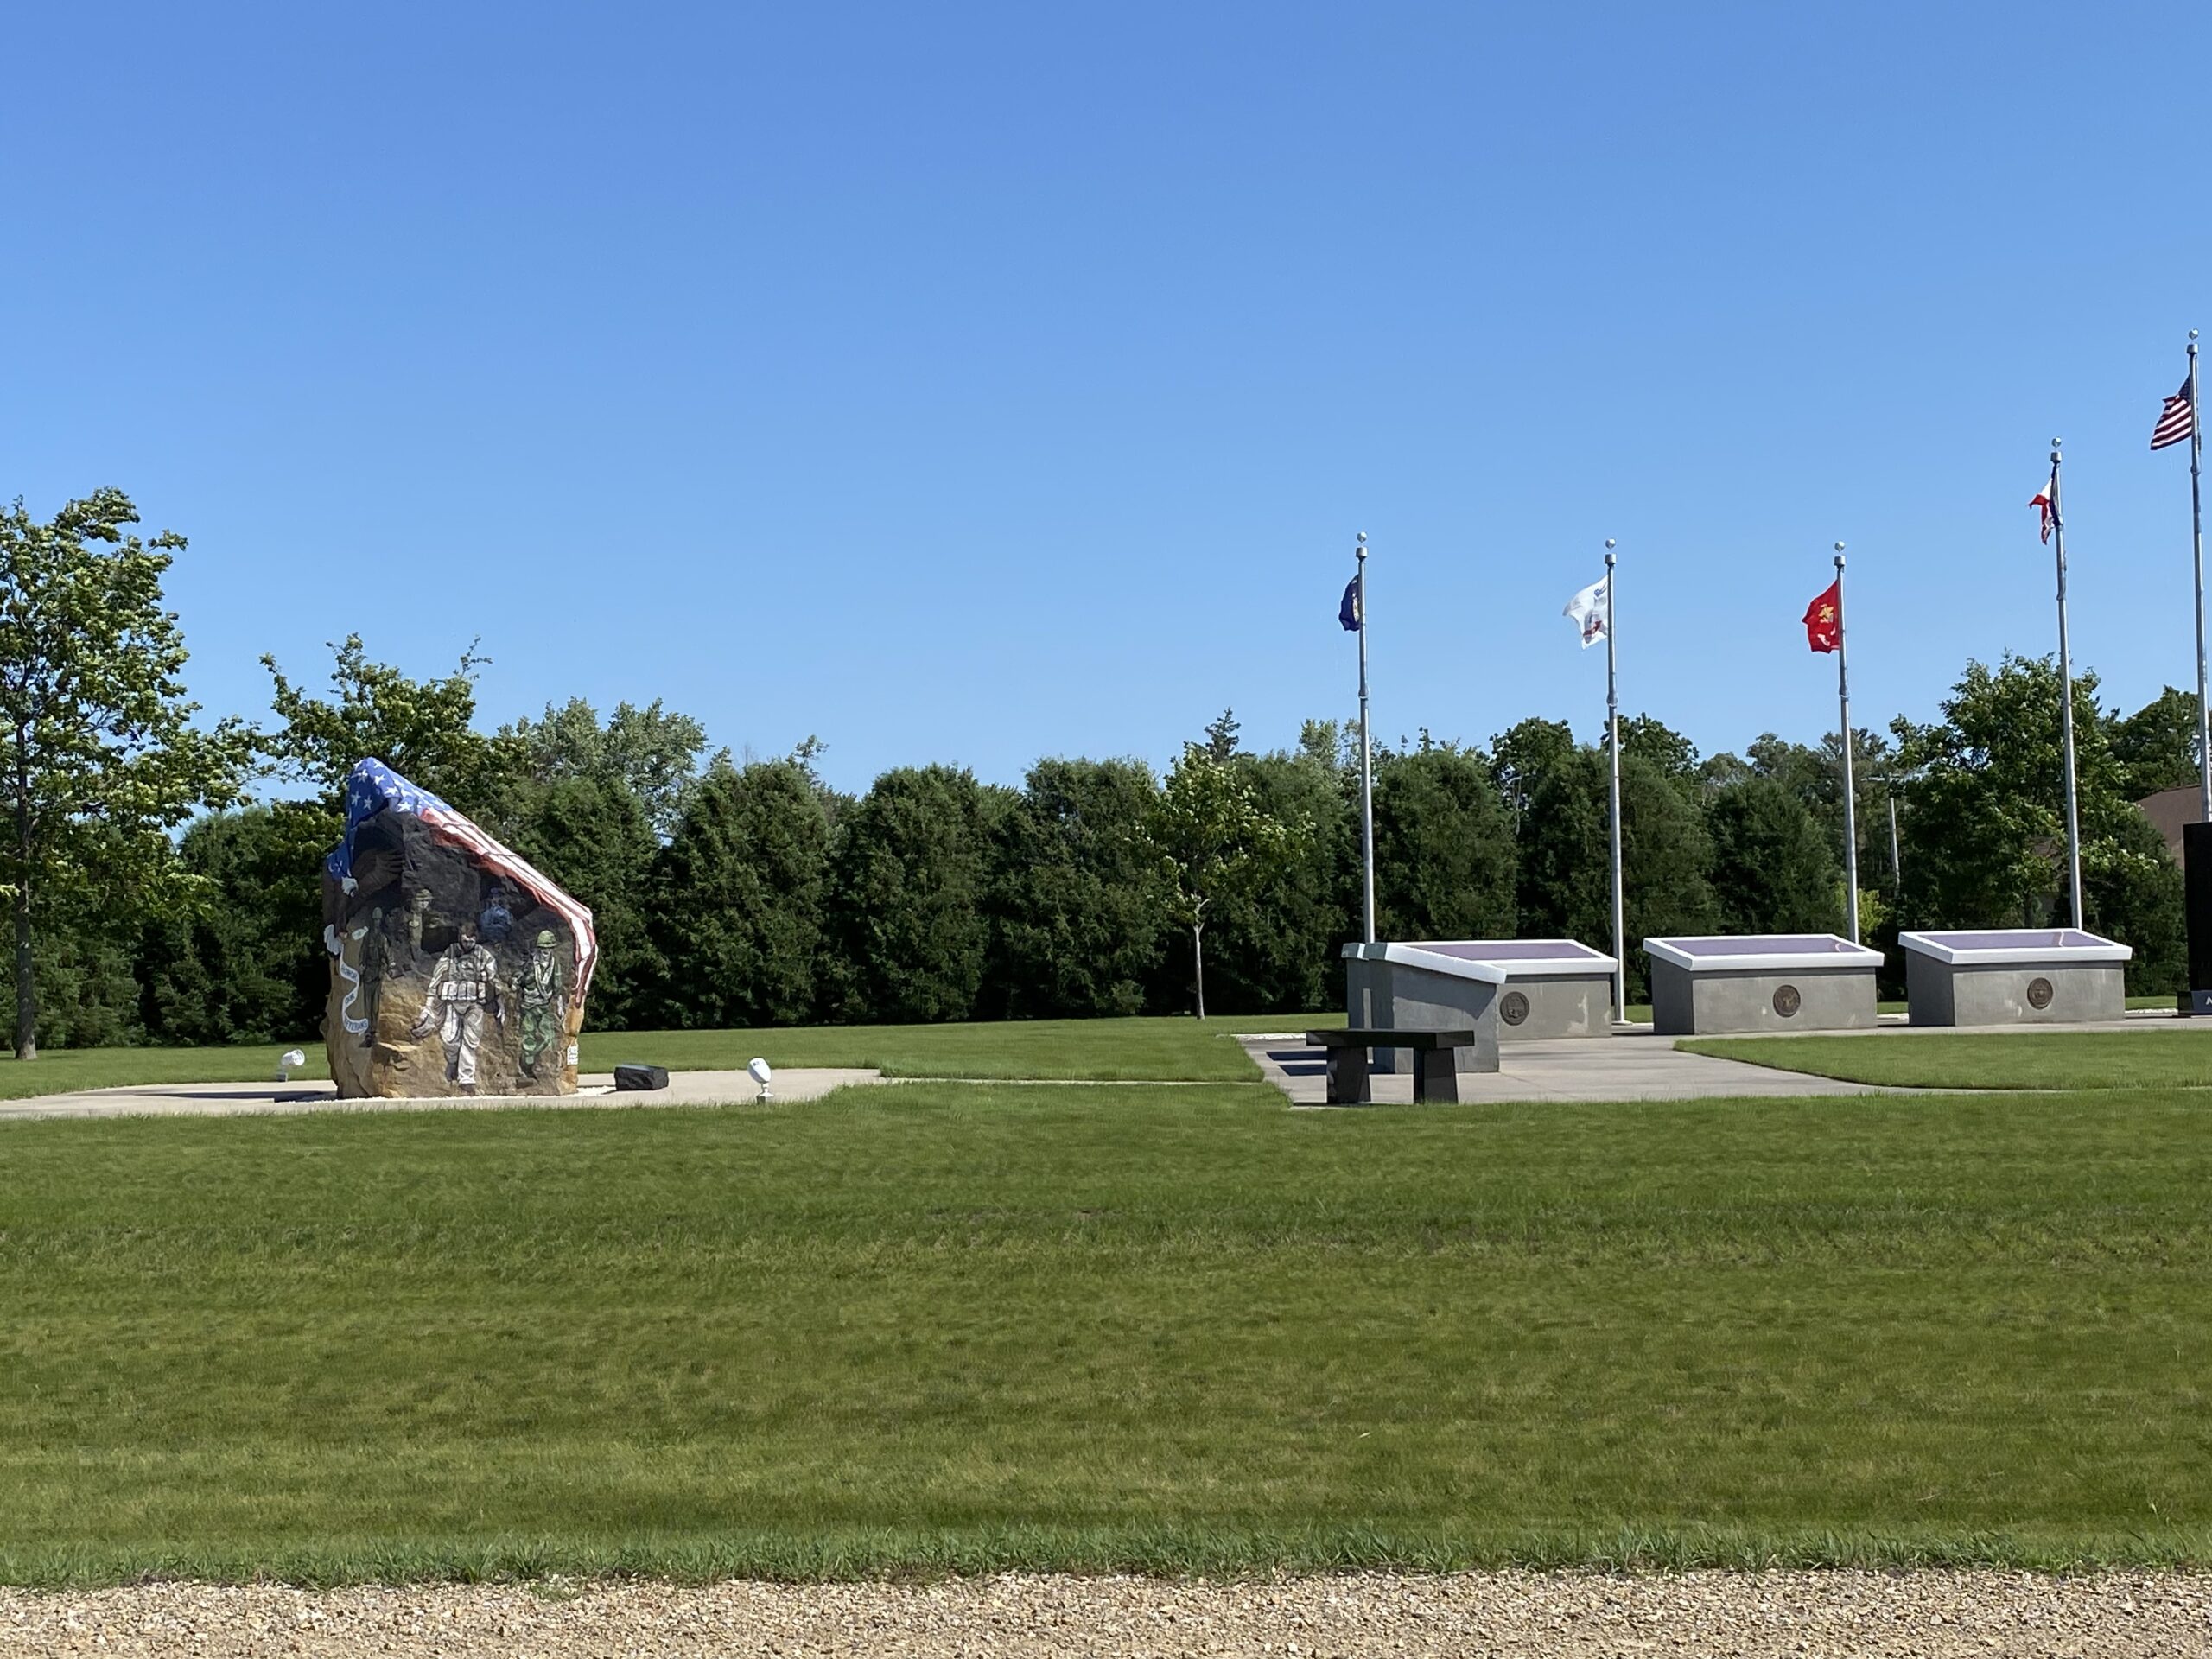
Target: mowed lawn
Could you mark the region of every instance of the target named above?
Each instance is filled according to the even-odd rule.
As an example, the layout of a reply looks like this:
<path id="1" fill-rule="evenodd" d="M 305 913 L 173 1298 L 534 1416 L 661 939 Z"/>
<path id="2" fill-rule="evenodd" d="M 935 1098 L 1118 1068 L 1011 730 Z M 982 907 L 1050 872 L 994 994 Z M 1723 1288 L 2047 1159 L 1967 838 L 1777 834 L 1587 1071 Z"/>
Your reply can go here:
<path id="1" fill-rule="evenodd" d="M 36 1058 L 24 1063 L 0 1052 L 0 1100 L 133 1085 L 188 1083 L 275 1081 L 281 1057 L 293 1046 L 302 1050 L 307 1064 L 291 1072 L 294 1079 L 327 1080 L 330 1076 L 321 1039 L 315 1038 L 292 1044 L 195 1047 L 113 1047 L 42 1050 Z"/>
<path id="2" fill-rule="evenodd" d="M 1260 1075 L 1233 1039 L 1238 1032 L 1290 1032 L 1344 1024 L 1344 1014 L 1270 1014 L 1209 1018 L 1149 1017 L 940 1024 L 584 1033 L 580 1060 L 585 1071 L 606 1071 L 620 1062 L 639 1059 L 676 1070 L 742 1069 L 757 1055 L 780 1067 L 872 1067 L 899 1077 L 1121 1081 L 1250 1081 Z"/>
<path id="3" fill-rule="evenodd" d="M 2016 1031 L 1979 1033 L 1897 1029 L 1853 1036 L 1828 1036 L 1684 1039 L 1675 1046 L 1690 1052 L 1780 1069 L 1880 1085 L 2000 1090 L 2187 1089 L 2212 1086 L 2212 1027 L 2180 1022 L 2124 1031 L 2065 1032 Z"/>
<path id="4" fill-rule="evenodd" d="M 956 1024 L 584 1033 L 579 1049 L 582 1071 L 605 1072 L 624 1060 L 655 1063 L 673 1070 L 741 1070 L 757 1055 L 779 1066 L 874 1067 L 893 1077 L 1103 1081 L 1249 1081 L 1259 1075 L 1233 1039 L 1238 1032 L 1290 1032 L 1344 1024 L 1343 1014 L 1233 1015 L 1206 1020 L 1158 1017 Z M 323 1081 L 330 1076 L 320 1037 L 292 1044 L 211 1047 L 123 1047 L 47 1051 L 28 1064 L 0 1057 L 0 1100 L 138 1084 L 274 1080 L 281 1054 L 298 1046 L 308 1058 L 293 1077 Z"/>
<path id="5" fill-rule="evenodd" d="M 2187 1092 L 1291 1111 L 1264 1085 L 1159 1089 L 911 1084 L 767 1108 L 23 1122 L 0 1127 L 0 1579 L 38 1582 L 265 1573 L 302 1580 L 607 1571 L 829 1574 L 1026 1567 L 1203 1571 L 1357 1563 L 2212 1560 L 2212 1109 Z"/>

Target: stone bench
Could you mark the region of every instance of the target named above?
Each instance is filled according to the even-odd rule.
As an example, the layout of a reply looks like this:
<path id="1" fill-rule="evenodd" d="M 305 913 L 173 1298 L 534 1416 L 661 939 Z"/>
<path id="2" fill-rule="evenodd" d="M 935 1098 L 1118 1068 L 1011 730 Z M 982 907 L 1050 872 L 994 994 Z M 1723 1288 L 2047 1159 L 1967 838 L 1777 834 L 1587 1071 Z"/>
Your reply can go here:
<path id="1" fill-rule="evenodd" d="M 1371 1103 L 1369 1053 L 1378 1047 L 1408 1051 L 1412 1057 L 1414 1099 L 1418 1102 L 1459 1101 L 1457 1050 L 1475 1046 L 1478 1038 L 1473 1029 L 1344 1028 L 1306 1033 L 1306 1041 L 1326 1051 L 1326 1102 L 1337 1105 Z"/>

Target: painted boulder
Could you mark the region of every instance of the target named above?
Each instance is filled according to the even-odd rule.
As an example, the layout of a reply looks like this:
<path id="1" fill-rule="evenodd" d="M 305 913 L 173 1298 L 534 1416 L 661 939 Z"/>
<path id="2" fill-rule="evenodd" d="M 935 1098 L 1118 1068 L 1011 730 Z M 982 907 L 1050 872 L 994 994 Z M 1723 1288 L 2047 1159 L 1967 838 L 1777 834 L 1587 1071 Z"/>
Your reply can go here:
<path id="1" fill-rule="evenodd" d="M 590 911 L 458 811 L 375 760 L 363 760 L 348 774 L 345 839 L 325 861 L 323 940 L 332 961 L 325 1032 L 332 1075 L 342 1097 L 565 1095 L 575 1092 L 576 1042 L 597 950 Z"/>

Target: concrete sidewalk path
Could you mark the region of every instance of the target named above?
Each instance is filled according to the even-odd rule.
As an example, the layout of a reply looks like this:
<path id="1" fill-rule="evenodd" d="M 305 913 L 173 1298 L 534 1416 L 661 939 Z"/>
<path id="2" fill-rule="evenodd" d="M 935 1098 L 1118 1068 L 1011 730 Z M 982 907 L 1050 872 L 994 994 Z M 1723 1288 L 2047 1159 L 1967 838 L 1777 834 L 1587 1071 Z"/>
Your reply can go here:
<path id="1" fill-rule="evenodd" d="M 1623 1101 L 1732 1096 L 1834 1096 L 1926 1091 L 1878 1087 L 1682 1052 L 1674 1047 L 1674 1039 L 1645 1032 L 1598 1038 L 1540 1039 L 1503 1044 L 1498 1072 L 1461 1075 L 1459 1087 L 1463 1102 Z M 1325 1050 L 1306 1045 L 1300 1035 L 1242 1037 L 1238 1039 L 1270 1081 L 1284 1090 L 1294 1106 L 1325 1104 Z M 1411 1074 L 1377 1074 L 1370 1080 L 1376 1103 L 1412 1103 Z"/>
<path id="2" fill-rule="evenodd" d="M 742 1071 L 672 1071 L 665 1090 L 616 1092 L 611 1073 L 580 1077 L 578 1095 L 568 1096 L 460 1096 L 447 1098 L 339 1100 L 328 1081 L 281 1084 L 211 1083 L 138 1085 L 0 1102 L 0 1121 L 161 1116 L 207 1116 L 296 1114 L 321 1111 L 357 1112 L 533 1108 L 544 1109 L 618 1109 L 752 1103 L 760 1087 Z M 840 1087 L 880 1083 L 879 1071 L 855 1068 L 795 1068 L 774 1072 L 771 1098 L 781 1102 L 814 1100 Z"/>

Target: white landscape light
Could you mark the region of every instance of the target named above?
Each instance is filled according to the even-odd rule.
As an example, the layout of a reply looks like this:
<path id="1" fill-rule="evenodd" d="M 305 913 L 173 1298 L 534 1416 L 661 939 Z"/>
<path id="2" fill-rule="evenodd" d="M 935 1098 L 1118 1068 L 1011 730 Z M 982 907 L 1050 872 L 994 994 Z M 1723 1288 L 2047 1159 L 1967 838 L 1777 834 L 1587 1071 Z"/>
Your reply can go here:
<path id="1" fill-rule="evenodd" d="M 306 1058 L 303 1050 L 294 1048 L 285 1052 L 280 1058 L 277 1080 L 280 1084 L 289 1082 L 290 1071 L 305 1065 Z"/>
<path id="2" fill-rule="evenodd" d="M 769 1088 L 772 1074 L 771 1066 L 765 1058 L 757 1057 L 750 1061 L 747 1069 L 748 1074 L 760 1086 L 759 1101 L 766 1101 L 771 1098 Z"/>

